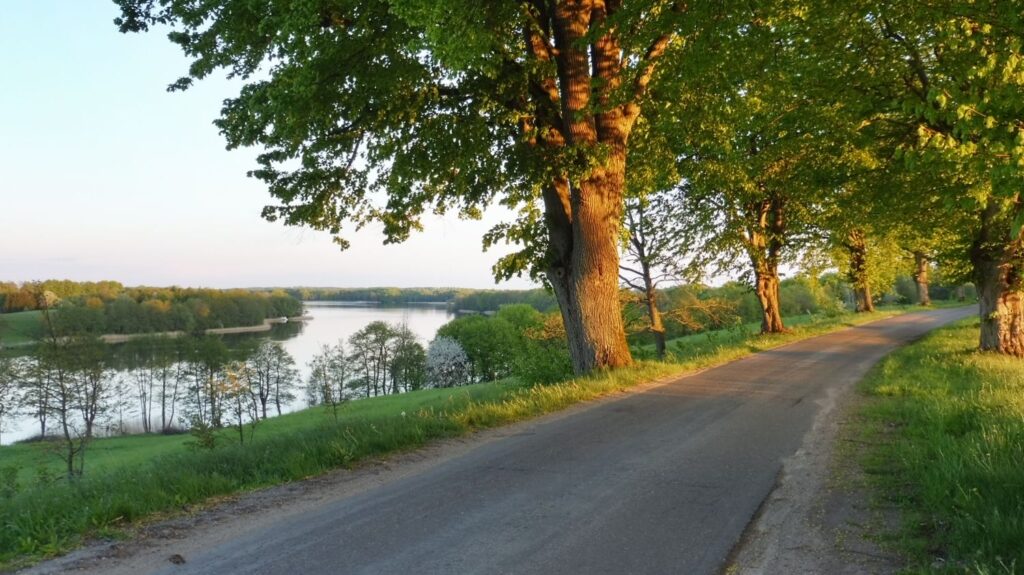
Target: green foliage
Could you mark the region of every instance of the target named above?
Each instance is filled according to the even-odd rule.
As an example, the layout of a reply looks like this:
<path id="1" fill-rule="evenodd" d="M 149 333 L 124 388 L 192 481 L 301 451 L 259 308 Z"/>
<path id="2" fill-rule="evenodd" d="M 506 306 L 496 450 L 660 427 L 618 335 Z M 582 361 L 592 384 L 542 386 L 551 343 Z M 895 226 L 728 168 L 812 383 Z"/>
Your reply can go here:
<path id="1" fill-rule="evenodd" d="M 185 445 L 197 450 L 212 450 L 216 448 L 217 444 L 217 428 L 203 418 L 197 416 L 193 416 L 190 421 L 189 433 L 194 439 Z"/>
<path id="2" fill-rule="evenodd" d="M 1024 491 L 1024 473 L 1020 464 L 1024 456 L 1024 374 L 1017 359 L 975 352 L 978 322 L 975 318 L 934 333 L 922 341 L 895 352 L 874 370 L 860 388 L 870 399 L 860 414 L 864 422 L 861 439 L 866 447 L 863 465 L 879 494 L 903 509 L 905 520 L 897 544 L 911 559 L 910 569 L 923 572 L 944 571 L 935 567 L 936 555 L 955 572 L 1008 573 L 1024 563 Z"/>
<path id="3" fill-rule="evenodd" d="M 478 315 L 467 315 L 452 320 L 438 330 L 437 335 L 453 338 L 462 347 L 471 363 L 473 381 L 492 381 L 507 377 L 511 374 L 514 358 L 523 352 L 523 330 L 517 330 L 511 323 L 500 317 L 489 317 Z"/>

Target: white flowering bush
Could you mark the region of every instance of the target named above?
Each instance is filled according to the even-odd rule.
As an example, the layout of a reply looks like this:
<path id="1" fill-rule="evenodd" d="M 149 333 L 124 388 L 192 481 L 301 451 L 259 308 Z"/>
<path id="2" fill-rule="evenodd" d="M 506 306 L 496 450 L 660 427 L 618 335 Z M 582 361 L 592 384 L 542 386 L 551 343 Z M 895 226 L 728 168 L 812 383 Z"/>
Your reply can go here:
<path id="1" fill-rule="evenodd" d="M 439 336 L 430 343 L 427 352 L 427 367 L 429 382 L 431 387 L 445 388 L 463 385 L 469 382 L 471 370 L 470 363 L 466 353 L 462 347 L 455 339 L 444 336 Z"/>

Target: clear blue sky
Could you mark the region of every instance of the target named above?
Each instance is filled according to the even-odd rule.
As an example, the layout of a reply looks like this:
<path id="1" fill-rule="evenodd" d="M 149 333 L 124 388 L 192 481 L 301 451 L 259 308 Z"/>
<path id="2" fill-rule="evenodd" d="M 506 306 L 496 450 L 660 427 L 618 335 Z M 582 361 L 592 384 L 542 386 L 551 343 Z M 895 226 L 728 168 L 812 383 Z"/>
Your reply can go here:
<path id="1" fill-rule="evenodd" d="M 254 164 L 255 150 L 227 152 L 213 122 L 223 99 L 234 94 L 239 85 L 211 77 L 186 93 L 166 93 L 166 85 L 184 73 L 188 62 L 160 31 L 139 35 L 121 35 L 112 23 L 118 11 L 109 0 L 0 0 L 0 280 L 20 281 L 51 278 L 83 280 L 113 279 L 128 284 L 234 287 L 279 285 L 364 286 L 374 285 L 494 287 L 489 268 L 502 252 L 481 252 L 480 237 L 499 216 L 491 214 L 485 222 L 462 222 L 453 216 L 428 220 L 426 231 L 400 246 L 384 246 L 376 229 L 349 235 L 353 248 L 340 253 L 327 234 L 265 222 L 258 214 L 270 198 L 261 184 L 244 175 Z M 500 287 L 529 287 L 523 280 Z"/>

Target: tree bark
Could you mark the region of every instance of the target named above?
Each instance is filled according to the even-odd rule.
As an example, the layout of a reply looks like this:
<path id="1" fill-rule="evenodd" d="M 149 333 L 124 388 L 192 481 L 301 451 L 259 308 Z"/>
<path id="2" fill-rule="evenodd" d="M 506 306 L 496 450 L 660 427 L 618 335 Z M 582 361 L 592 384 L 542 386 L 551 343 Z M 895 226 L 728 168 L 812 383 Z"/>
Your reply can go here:
<path id="1" fill-rule="evenodd" d="M 550 24 L 553 47 L 529 25 L 524 35 L 534 58 L 556 62 L 557 75 L 535 85 L 534 99 L 539 106 L 534 125 L 526 125 L 523 130 L 543 148 L 570 149 L 598 161 L 584 172 L 555 176 L 542 192 L 548 231 L 547 276 L 558 301 L 566 331 L 571 361 L 576 373 L 628 365 L 631 361 L 619 304 L 619 265 L 618 242 L 623 205 L 627 139 L 639 110 L 632 104 L 609 105 L 609 97 L 622 83 L 622 54 L 613 27 L 590 41 L 586 37 L 607 18 L 616 4 L 584 0 L 555 3 L 549 13 L 539 9 L 536 15 L 545 25 Z"/>
<path id="2" fill-rule="evenodd" d="M 914 251 L 913 254 L 915 261 L 915 266 L 914 279 L 917 288 L 918 304 L 922 306 L 931 306 L 931 301 L 929 291 L 929 259 L 926 254 L 920 251 Z"/>
<path id="3" fill-rule="evenodd" d="M 646 287 L 645 296 L 646 304 L 650 321 L 650 330 L 655 339 L 656 355 L 657 359 L 664 359 L 666 352 L 666 332 L 660 311 L 657 302 L 657 291 L 652 282 L 649 273 L 645 276 Z"/>
<path id="4" fill-rule="evenodd" d="M 762 322 L 761 333 L 766 334 L 786 332 L 781 313 L 779 292 L 780 284 L 778 269 L 785 243 L 784 238 L 786 232 L 783 200 L 774 193 L 767 192 L 763 199 L 747 204 L 746 209 L 748 221 L 746 248 L 755 272 L 755 293 L 762 310 Z"/>
<path id="5" fill-rule="evenodd" d="M 782 318 L 779 297 L 779 286 L 780 282 L 777 269 L 766 264 L 758 267 L 755 273 L 755 292 L 762 309 L 762 319 L 761 334 L 782 333 L 786 331 Z"/>
<path id="6" fill-rule="evenodd" d="M 850 280 L 853 286 L 856 300 L 856 309 L 858 313 L 875 311 L 870 283 L 866 238 L 863 230 L 855 229 L 848 234 L 846 246 L 850 256 L 850 268 L 848 272 Z"/>
<path id="7" fill-rule="evenodd" d="M 1018 232 L 1017 237 L 1012 237 L 1010 221 L 997 202 L 991 199 L 982 212 L 980 225 L 971 252 L 971 257 L 978 291 L 981 325 L 979 343 L 979 349 L 1020 357 L 1024 357 L 1024 230 Z M 1019 196 L 1013 204 L 1016 210 L 1024 209 Z"/>

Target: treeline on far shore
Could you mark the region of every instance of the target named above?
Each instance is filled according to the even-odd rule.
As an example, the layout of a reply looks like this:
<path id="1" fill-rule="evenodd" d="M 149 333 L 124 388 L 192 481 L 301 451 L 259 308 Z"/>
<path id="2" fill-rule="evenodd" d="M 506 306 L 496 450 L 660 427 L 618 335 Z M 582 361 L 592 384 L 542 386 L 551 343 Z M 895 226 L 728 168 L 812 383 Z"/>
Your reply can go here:
<path id="1" fill-rule="evenodd" d="M 383 305 L 397 305 L 431 303 L 446 304 L 453 310 L 475 311 L 479 312 L 496 311 L 503 305 L 518 304 L 527 304 L 542 312 L 557 310 L 557 303 L 550 292 L 541 288 L 522 290 L 490 290 L 463 288 L 404 288 L 384 287 L 362 288 L 327 288 L 297 287 L 284 289 L 288 294 L 303 301 L 342 302 L 350 303 L 365 302 Z"/>
<path id="2" fill-rule="evenodd" d="M 171 287 L 125 287 L 116 282 L 78 282 L 50 280 L 45 282 L 0 283 L 0 308 L 5 312 L 48 311 L 47 318 L 40 317 L 38 321 L 53 321 L 56 332 L 67 334 L 135 334 L 179 331 L 193 333 L 209 329 L 260 325 L 267 319 L 303 315 L 302 302 L 281 290 L 261 291 L 238 289 L 225 290 Z"/>

